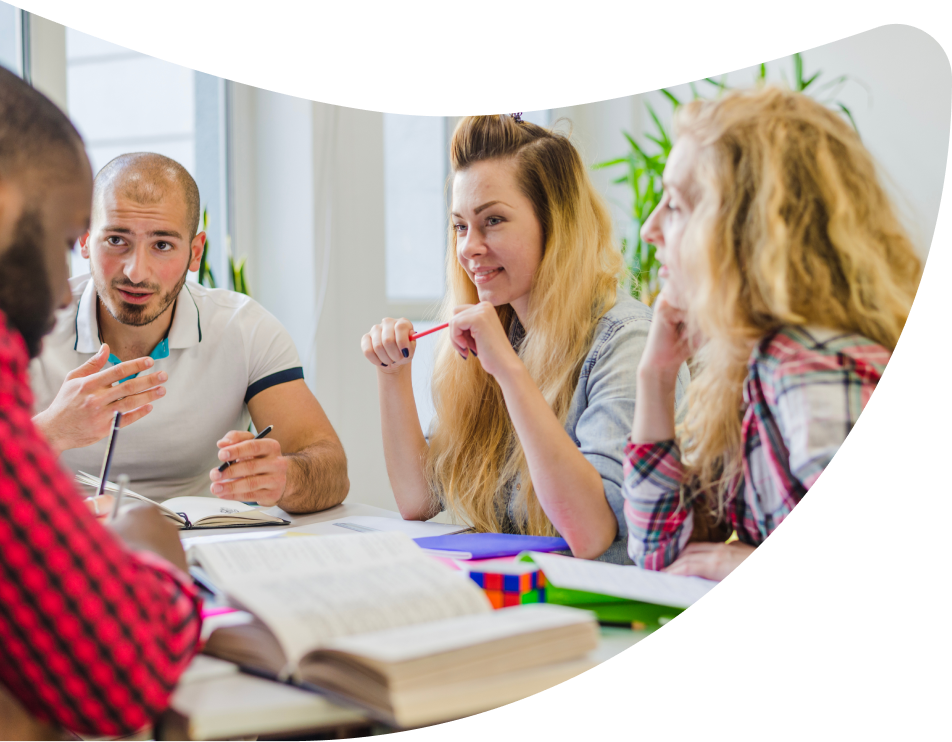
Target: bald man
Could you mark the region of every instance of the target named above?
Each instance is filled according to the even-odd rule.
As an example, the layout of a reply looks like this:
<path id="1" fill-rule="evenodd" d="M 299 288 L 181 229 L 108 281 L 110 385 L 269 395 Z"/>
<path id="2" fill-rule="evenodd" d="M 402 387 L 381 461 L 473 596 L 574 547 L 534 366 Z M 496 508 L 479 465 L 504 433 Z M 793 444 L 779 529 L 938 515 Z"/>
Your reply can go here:
<path id="1" fill-rule="evenodd" d="M 107 164 L 95 178 L 90 229 L 80 241 L 82 256 L 90 260 L 91 274 L 69 279 L 75 307 L 60 319 L 30 371 L 37 402 L 35 422 L 70 470 L 99 474 L 114 411 L 124 413 L 110 471 L 129 475 L 132 490 L 158 501 L 181 495 L 206 495 L 278 506 L 290 513 L 312 512 L 340 504 L 349 489 L 344 451 L 322 408 L 304 382 L 300 360 L 289 334 L 272 315 L 244 294 L 186 283 L 187 273 L 198 269 L 207 236 L 198 230 L 199 194 L 194 180 L 178 162 L 152 152 L 123 155 Z M 257 441 L 248 430 L 252 421 L 257 431 L 273 425 L 273 433 Z M 217 469 L 223 461 L 235 462 L 222 474 Z"/>

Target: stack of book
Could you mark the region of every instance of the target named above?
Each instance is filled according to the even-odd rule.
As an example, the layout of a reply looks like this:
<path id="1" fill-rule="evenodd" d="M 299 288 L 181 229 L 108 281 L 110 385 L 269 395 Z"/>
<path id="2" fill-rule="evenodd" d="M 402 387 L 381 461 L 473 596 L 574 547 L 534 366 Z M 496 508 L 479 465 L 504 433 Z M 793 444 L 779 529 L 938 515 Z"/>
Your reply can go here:
<path id="1" fill-rule="evenodd" d="M 245 616 L 211 633 L 204 651 L 262 674 L 319 691 L 333 699 L 359 705 L 378 720 L 402 729 L 455 719 L 509 703 L 569 679 L 596 664 L 587 656 L 598 647 L 599 631 L 594 615 L 588 611 L 546 604 L 524 605 L 495 610 L 484 592 L 465 574 L 428 557 L 405 533 L 381 532 L 326 538 L 288 538 L 201 544 L 191 547 L 189 557 Z"/>

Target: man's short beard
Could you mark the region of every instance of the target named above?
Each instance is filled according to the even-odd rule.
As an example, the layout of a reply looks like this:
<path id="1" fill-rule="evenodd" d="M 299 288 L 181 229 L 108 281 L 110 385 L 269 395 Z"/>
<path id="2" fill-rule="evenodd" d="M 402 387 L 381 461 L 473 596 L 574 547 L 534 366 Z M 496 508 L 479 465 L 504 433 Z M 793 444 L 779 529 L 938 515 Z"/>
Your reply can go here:
<path id="1" fill-rule="evenodd" d="M 22 335 L 31 359 L 39 356 L 42 346 L 42 339 L 53 327 L 55 322 L 53 294 L 43 252 L 43 225 L 36 210 L 26 210 L 17 222 L 13 241 L 9 248 L 0 255 L 0 308 L 14 329 Z"/>
<path id="2" fill-rule="evenodd" d="M 97 276 L 93 273 L 93 280 L 101 304 L 115 320 L 125 325 L 139 327 L 150 324 L 160 316 L 173 304 L 184 285 L 188 274 L 188 266 L 174 288 L 160 297 L 158 303 L 158 309 L 146 315 L 146 306 L 129 304 L 119 301 L 115 312 L 103 299 L 104 293 L 103 288 Z M 111 283 L 113 289 L 127 288 L 148 289 L 152 290 L 153 286 L 146 284 L 133 284 L 127 281 L 115 280 Z"/>

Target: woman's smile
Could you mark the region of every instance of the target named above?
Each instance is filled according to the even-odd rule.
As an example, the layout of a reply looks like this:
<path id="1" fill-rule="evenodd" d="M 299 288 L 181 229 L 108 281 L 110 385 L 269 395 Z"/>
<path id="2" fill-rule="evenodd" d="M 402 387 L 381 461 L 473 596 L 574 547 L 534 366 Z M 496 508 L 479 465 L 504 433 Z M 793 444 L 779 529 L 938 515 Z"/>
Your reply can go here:
<path id="1" fill-rule="evenodd" d="M 501 267 L 495 267 L 491 268 L 480 268 L 472 272 L 474 283 L 478 286 L 484 285 L 495 279 L 504 269 Z"/>

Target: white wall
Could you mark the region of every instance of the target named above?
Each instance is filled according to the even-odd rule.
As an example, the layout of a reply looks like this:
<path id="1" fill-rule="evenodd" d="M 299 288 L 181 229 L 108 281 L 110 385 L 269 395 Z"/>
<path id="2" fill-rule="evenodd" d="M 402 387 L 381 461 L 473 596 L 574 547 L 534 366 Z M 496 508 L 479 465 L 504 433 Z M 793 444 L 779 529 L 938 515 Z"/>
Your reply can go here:
<path id="1" fill-rule="evenodd" d="M 921 255 L 928 253 L 938 213 L 948 149 L 952 106 L 952 76 L 948 59 L 939 45 L 927 34 L 911 27 L 894 25 L 883 27 L 803 52 L 805 75 L 823 71 L 815 85 L 845 74 L 852 79 L 839 90 L 838 98 L 851 110 L 861 137 L 877 161 Z M 789 58 L 767 62 L 769 81 L 792 80 L 793 67 Z M 749 68 L 726 75 L 729 86 L 750 87 L 758 68 Z M 659 115 L 670 121 L 671 106 L 659 92 L 637 97 L 650 101 Z M 670 88 L 682 100 L 689 100 L 692 92 L 687 84 Z M 710 98 L 715 89 L 707 83 L 699 83 L 697 88 Z M 620 154 L 627 150 L 624 141 L 618 136 L 616 150 Z M 641 124 L 650 131 L 650 119 L 643 115 Z"/>
<path id="2" fill-rule="evenodd" d="M 383 114 L 320 104 L 235 85 L 233 135 L 236 229 L 233 243 L 237 256 L 247 256 L 252 293 L 288 328 L 302 357 L 306 379 L 342 440 L 348 458 L 352 500 L 387 507 L 395 507 L 384 465 L 374 369 L 360 354 L 359 337 L 386 314 L 384 238 Z"/>

